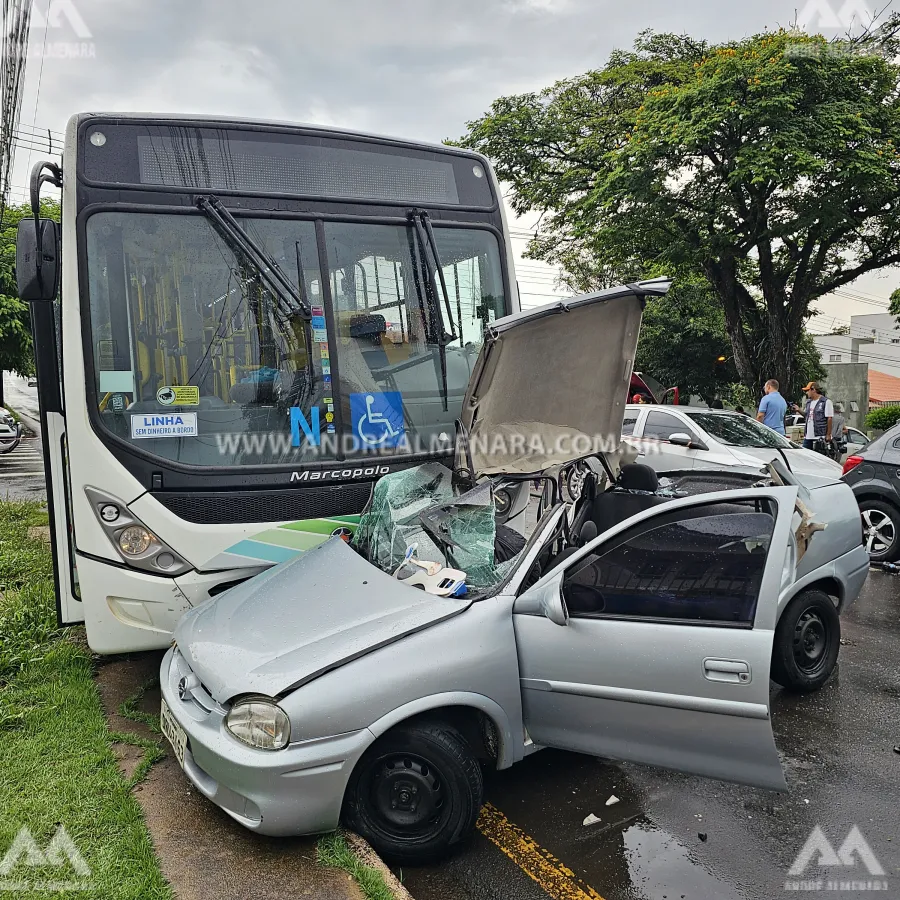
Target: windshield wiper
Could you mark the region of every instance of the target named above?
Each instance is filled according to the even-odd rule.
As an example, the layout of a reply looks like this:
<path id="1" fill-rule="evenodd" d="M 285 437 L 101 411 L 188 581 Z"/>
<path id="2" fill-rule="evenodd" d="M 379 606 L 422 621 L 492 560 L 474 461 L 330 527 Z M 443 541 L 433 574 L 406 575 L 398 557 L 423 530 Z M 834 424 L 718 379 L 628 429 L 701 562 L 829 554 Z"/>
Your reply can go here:
<path id="1" fill-rule="evenodd" d="M 422 261 L 426 264 L 431 300 L 429 311 L 429 342 L 437 344 L 440 358 L 440 372 L 442 391 L 443 410 L 448 411 L 447 346 L 458 338 L 442 264 L 429 215 L 425 210 L 411 209 L 407 216 L 416 231 L 422 254 Z M 435 268 L 439 280 L 451 333 L 445 332 L 439 306 L 437 281 L 435 277 Z M 424 252 L 427 245 L 433 258 L 434 269 L 427 265 Z"/>
<path id="2" fill-rule="evenodd" d="M 275 260 L 245 231 L 241 228 L 234 216 L 224 207 L 215 195 L 198 196 L 195 203 L 200 210 L 210 221 L 214 229 L 234 253 L 252 268 L 268 290 L 273 294 L 289 301 L 292 306 L 291 313 L 298 314 L 306 321 L 312 320 L 311 308 L 304 298 L 282 271 Z"/>

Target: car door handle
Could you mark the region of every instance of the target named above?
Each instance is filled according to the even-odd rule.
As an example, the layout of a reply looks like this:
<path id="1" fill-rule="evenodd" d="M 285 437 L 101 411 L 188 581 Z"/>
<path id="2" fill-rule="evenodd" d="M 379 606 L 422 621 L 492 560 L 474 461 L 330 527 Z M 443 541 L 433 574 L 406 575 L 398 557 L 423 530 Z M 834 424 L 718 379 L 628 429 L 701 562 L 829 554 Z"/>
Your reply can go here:
<path id="1" fill-rule="evenodd" d="M 746 661 L 725 659 L 705 658 L 703 662 L 703 673 L 705 678 L 711 681 L 730 683 L 749 683 L 751 679 L 751 672 L 750 665 Z"/>

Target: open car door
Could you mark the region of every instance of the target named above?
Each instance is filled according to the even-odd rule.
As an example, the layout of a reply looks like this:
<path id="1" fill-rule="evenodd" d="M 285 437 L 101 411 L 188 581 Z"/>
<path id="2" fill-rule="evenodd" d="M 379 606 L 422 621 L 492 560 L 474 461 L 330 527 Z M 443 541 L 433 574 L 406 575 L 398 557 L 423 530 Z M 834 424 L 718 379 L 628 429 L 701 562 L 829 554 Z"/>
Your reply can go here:
<path id="1" fill-rule="evenodd" d="M 793 576 L 795 554 L 791 523 L 797 492 L 796 486 L 719 492 L 674 500 L 650 508 L 615 526 L 563 561 L 515 600 L 514 613 L 525 726 L 534 743 L 774 789 L 786 787 L 772 732 L 769 708 L 769 671 L 780 590 Z"/>

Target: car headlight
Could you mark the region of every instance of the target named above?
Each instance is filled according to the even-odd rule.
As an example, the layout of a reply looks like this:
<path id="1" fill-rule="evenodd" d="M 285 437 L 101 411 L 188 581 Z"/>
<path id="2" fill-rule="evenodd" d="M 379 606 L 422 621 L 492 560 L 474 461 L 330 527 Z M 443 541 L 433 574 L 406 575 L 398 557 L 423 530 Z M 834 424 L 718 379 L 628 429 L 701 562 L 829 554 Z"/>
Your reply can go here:
<path id="1" fill-rule="evenodd" d="M 266 750 L 279 750 L 287 746 L 290 736 L 290 723 L 287 715 L 275 702 L 264 698 L 253 698 L 240 701 L 233 706 L 226 718 L 226 726 L 233 736 L 244 743 L 256 748 Z"/>
<path id="2" fill-rule="evenodd" d="M 118 538 L 118 544 L 123 553 L 130 555 L 139 555 L 145 552 L 150 546 L 153 540 L 153 535 L 143 527 L 139 526 L 130 526 L 122 531 Z"/>

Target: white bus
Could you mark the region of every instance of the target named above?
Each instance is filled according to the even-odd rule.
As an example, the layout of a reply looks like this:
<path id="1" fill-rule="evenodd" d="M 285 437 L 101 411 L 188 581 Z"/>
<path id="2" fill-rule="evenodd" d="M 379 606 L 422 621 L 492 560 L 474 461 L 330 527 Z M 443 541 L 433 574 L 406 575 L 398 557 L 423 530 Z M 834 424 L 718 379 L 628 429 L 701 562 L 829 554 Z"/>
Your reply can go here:
<path id="1" fill-rule="evenodd" d="M 30 178 L 35 216 L 20 225 L 17 250 L 19 295 L 31 301 L 60 623 L 84 622 L 93 651 L 111 653 L 166 647 L 180 615 L 232 585 L 335 534 L 351 534 L 377 476 L 430 459 L 451 459 L 461 401 L 487 323 L 519 308 L 510 243 L 496 177 L 484 157 L 457 149 L 315 127 L 176 116 L 78 114 L 68 122 L 62 167 L 39 162 Z M 62 188 L 62 224 L 39 219 L 39 194 L 46 181 Z M 298 586 L 298 626 L 302 621 L 302 586 Z"/>

